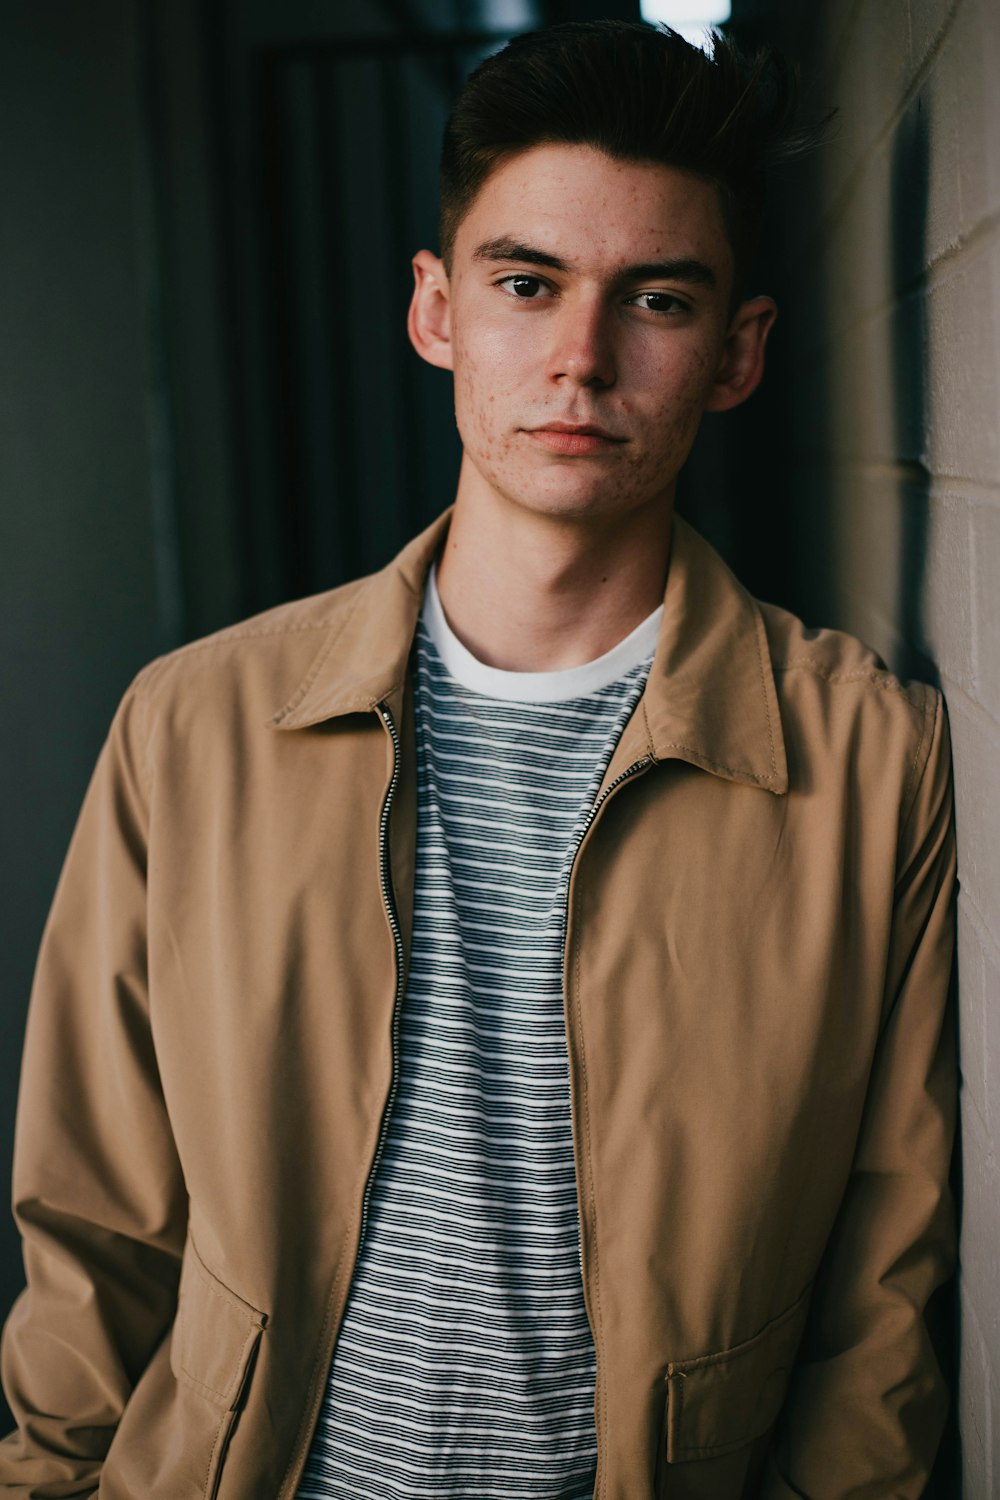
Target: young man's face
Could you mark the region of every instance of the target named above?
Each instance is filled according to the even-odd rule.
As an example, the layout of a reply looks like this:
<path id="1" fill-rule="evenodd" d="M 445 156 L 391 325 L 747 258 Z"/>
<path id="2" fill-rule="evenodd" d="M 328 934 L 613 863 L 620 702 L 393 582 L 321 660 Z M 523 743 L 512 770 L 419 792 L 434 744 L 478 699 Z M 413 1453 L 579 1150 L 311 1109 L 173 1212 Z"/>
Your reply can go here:
<path id="1" fill-rule="evenodd" d="M 468 468 L 462 481 L 481 484 L 506 501 L 551 515 L 597 519 L 649 504 L 670 506 L 675 478 L 693 441 L 703 410 L 733 405 L 750 393 L 761 375 L 763 344 L 775 310 L 767 298 L 743 304 L 734 320 L 729 317 L 734 264 L 715 187 L 685 171 L 656 164 L 622 162 L 586 146 L 541 145 L 508 160 L 488 179 L 456 233 L 450 278 L 437 258 L 423 251 L 414 260 L 417 282 L 410 322 L 411 337 L 423 357 L 454 370 L 456 415 Z"/>

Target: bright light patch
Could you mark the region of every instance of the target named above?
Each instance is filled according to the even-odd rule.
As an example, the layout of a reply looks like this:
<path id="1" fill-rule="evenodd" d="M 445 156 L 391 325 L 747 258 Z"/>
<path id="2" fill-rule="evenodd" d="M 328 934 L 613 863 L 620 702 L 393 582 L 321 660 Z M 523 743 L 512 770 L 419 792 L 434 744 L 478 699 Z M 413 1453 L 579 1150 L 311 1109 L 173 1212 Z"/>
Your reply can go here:
<path id="1" fill-rule="evenodd" d="M 537 5 L 530 0 L 489 0 L 489 3 L 482 7 L 486 23 L 491 29 L 512 34 L 541 25 Z"/>
<path id="2" fill-rule="evenodd" d="M 731 18 L 731 0 L 640 0 L 640 9 L 643 20 L 653 23 L 665 23 L 685 37 L 690 43 L 703 48 L 707 46 L 710 28 L 720 25 Z"/>

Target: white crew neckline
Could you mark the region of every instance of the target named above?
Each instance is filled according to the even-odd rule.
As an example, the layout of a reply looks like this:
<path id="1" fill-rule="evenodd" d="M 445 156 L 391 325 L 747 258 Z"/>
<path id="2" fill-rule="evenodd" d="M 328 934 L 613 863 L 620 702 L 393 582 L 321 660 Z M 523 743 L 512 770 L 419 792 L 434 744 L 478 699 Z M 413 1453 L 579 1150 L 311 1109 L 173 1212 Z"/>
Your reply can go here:
<path id="1" fill-rule="evenodd" d="M 437 567 L 433 564 L 427 577 L 421 620 L 445 667 L 462 686 L 481 695 L 509 701 L 530 702 L 561 702 L 595 693 L 617 681 L 654 654 L 664 610 L 662 604 L 609 651 L 590 661 L 574 667 L 546 672 L 523 672 L 496 668 L 480 662 L 457 638 L 445 617 L 437 587 Z"/>

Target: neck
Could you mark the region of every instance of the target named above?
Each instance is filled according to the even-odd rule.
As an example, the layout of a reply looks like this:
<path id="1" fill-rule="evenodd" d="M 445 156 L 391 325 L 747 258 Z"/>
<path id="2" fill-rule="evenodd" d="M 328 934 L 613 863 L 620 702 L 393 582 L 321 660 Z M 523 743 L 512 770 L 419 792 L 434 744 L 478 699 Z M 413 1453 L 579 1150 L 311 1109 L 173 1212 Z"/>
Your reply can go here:
<path id="1" fill-rule="evenodd" d="M 673 490 L 650 505 L 609 517 L 585 519 L 538 513 L 505 499 L 480 482 L 469 482 L 466 459 L 450 527 L 438 570 L 438 587 L 443 609 L 454 634 L 479 661 L 504 670 L 542 672 L 583 665 L 611 649 L 662 603 L 669 549 Z"/>

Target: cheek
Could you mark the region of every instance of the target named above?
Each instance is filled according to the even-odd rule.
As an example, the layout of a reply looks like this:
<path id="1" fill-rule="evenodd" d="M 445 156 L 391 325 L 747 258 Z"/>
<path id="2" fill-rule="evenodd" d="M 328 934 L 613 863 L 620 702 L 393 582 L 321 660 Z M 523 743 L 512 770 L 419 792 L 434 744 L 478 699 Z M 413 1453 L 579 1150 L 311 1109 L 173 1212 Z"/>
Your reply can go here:
<path id="1" fill-rule="evenodd" d="M 658 423 L 665 437 L 683 435 L 696 425 L 703 412 L 713 384 L 711 363 L 706 353 L 697 347 L 685 353 L 684 357 L 674 360 L 660 372 L 658 384 L 662 395 Z"/>
<path id="2" fill-rule="evenodd" d="M 522 388 L 531 377 L 537 366 L 534 348 L 541 330 L 537 328 L 535 319 L 506 317 L 495 322 L 485 318 L 475 320 L 474 326 L 454 334 L 456 373 L 462 376 L 467 392 L 485 401 L 490 393 L 513 393 Z"/>
<path id="3" fill-rule="evenodd" d="M 458 423 L 465 444 L 481 450 L 484 443 L 498 449 L 510 445 L 510 426 L 515 422 L 519 395 L 524 389 L 525 367 L 523 342 L 505 330 L 503 335 L 486 331 L 472 341 L 456 339 L 454 351 L 455 406 Z"/>

